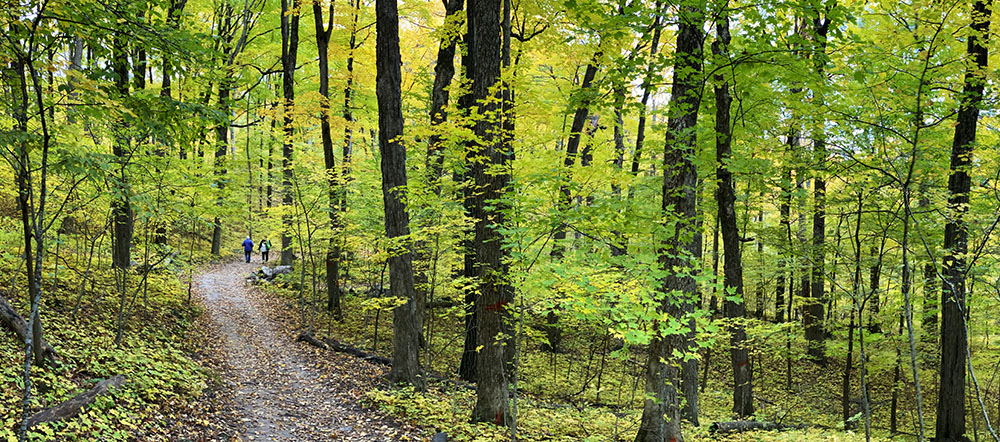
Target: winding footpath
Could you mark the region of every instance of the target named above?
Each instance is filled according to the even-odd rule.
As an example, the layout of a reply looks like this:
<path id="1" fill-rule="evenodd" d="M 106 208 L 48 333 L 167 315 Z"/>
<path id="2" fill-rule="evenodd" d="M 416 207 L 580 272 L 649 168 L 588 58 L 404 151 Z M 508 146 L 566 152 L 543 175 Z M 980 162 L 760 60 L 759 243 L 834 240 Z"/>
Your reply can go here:
<path id="1" fill-rule="evenodd" d="M 227 370 L 225 384 L 235 402 L 240 421 L 234 425 L 241 433 L 240 441 L 322 441 L 333 440 L 374 442 L 379 441 L 419 440 L 416 431 L 375 410 L 363 407 L 359 402 L 364 390 L 372 385 L 382 369 L 344 355 L 319 350 L 302 343 L 293 342 L 295 335 L 289 324 L 293 322 L 285 304 L 245 282 L 245 276 L 259 268 L 259 263 L 249 264 L 240 262 L 219 265 L 195 277 L 196 294 L 207 313 L 212 331 L 222 340 L 219 344 Z"/>

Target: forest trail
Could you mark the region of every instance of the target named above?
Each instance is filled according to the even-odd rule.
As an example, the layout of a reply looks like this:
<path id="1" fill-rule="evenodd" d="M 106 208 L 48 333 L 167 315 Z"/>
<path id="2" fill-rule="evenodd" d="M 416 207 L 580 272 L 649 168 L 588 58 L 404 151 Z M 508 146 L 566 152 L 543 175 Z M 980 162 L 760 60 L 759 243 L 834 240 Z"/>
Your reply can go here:
<path id="1" fill-rule="evenodd" d="M 280 317 L 283 305 L 262 291 L 246 283 L 245 277 L 261 265 L 238 262 L 219 265 L 209 269 L 195 277 L 195 288 L 215 334 L 222 342 L 218 346 L 224 354 L 220 358 L 228 370 L 224 383 L 235 403 L 241 422 L 236 422 L 233 428 L 239 428 L 245 441 L 318 441 L 335 440 L 372 442 L 376 441 L 419 440 L 414 431 L 379 412 L 359 404 L 363 386 L 370 384 L 380 374 L 378 368 L 346 356 L 317 350 L 302 343 L 293 342 L 295 334 L 286 324 L 291 322 Z"/>

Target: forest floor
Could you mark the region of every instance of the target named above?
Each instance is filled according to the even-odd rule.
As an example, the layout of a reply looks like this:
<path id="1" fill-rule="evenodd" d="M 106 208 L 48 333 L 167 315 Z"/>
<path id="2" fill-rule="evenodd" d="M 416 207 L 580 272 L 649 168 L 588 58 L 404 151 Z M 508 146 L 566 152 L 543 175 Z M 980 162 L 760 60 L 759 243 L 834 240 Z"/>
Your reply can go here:
<path id="1" fill-rule="evenodd" d="M 216 340 L 222 379 L 220 396 L 232 399 L 231 419 L 239 420 L 230 426 L 242 435 L 238 440 L 257 441 L 313 441 L 317 440 L 376 441 L 420 440 L 416 429 L 362 403 L 365 392 L 375 386 L 385 369 L 349 356 L 319 350 L 294 340 L 298 333 L 292 329 L 294 309 L 247 283 L 244 277 L 259 268 L 259 263 L 247 264 L 239 262 L 217 265 L 195 276 L 195 292 L 206 311 L 207 334 Z"/>

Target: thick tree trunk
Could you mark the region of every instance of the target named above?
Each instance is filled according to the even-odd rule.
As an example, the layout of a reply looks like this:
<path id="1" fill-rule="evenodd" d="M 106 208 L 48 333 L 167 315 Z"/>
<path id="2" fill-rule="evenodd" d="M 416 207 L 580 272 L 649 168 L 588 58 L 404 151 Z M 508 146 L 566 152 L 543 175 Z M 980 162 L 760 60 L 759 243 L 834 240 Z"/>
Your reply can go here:
<path id="1" fill-rule="evenodd" d="M 733 401 L 733 413 L 740 417 L 752 416 L 754 412 L 752 389 L 753 372 L 750 363 L 745 330 L 741 321 L 746 317 L 746 310 L 744 293 L 740 241 L 735 210 L 735 194 L 732 174 L 728 165 L 732 157 L 731 142 L 730 109 L 732 101 L 728 80 L 721 75 L 717 75 L 715 88 L 716 104 L 716 153 L 717 165 L 716 174 L 719 184 L 717 191 L 718 211 L 725 255 L 724 268 L 724 287 L 732 292 L 724 303 L 725 316 L 733 321 L 730 327 L 730 352 L 734 378 Z M 717 20 L 717 39 L 712 46 L 715 57 L 723 59 L 727 56 L 730 39 L 728 14 L 724 11 Z M 728 299 L 731 296 L 739 299 L 738 303 Z"/>
<path id="2" fill-rule="evenodd" d="M 389 259 L 390 287 L 392 296 L 403 301 L 393 312 L 393 365 L 388 377 L 392 381 L 411 385 L 419 390 L 425 389 L 425 381 L 419 359 L 419 341 L 420 331 L 418 327 L 413 275 L 412 254 L 409 244 L 402 241 L 409 241 L 409 213 L 405 202 L 407 185 L 406 154 L 402 141 L 403 131 L 403 120 L 401 106 L 401 80 L 398 20 L 396 0 L 376 0 L 376 66 L 377 70 L 376 91 L 379 114 L 379 148 L 381 157 L 382 186 L 384 206 L 386 235 L 394 249 Z"/>
<path id="3" fill-rule="evenodd" d="M 328 189 L 328 215 L 333 233 L 329 239 L 325 260 L 327 296 L 327 310 L 338 320 L 342 320 L 341 301 L 341 292 L 339 284 L 339 268 L 341 253 L 339 236 L 343 227 L 340 211 L 337 204 L 342 183 L 337 170 L 330 124 L 330 105 L 329 82 L 328 49 L 333 26 L 334 8 L 332 1 L 327 12 L 329 21 L 324 28 L 323 9 L 319 2 L 313 2 L 313 11 L 318 55 L 320 80 L 319 91 L 322 96 L 320 115 L 321 119 L 321 134 Z"/>
<path id="4" fill-rule="evenodd" d="M 291 207 L 293 195 L 292 189 L 293 169 L 293 140 L 294 130 L 293 111 L 295 96 L 294 74 L 296 67 L 297 52 L 299 41 L 299 0 L 282 0 L 281 4 L 282 56 L 281 60 L 282 68 L 282 91 L 284 100 L 283 113 L 282 183 L 282 205 Z M 282 224 L 287 227 L 282 230 L 281 247 L 280 265 L 292 265 L 294 250 L 291 245 L 292 239 L 287 226 L 294 224 L 290 213 L 283 215 Z"/>
<path id="5" fill-rule="evenodd" d="M 478 326 L 476 307 L 477 290 L 473 288 L 467 288 L 465 294 L 465 337 L 459 370 L 460 379 L 470 382 L 476 382 Z M 472 175 L 468 168 L 472 166 L 468 160 L 474 147 L 471 141 L 466 141 L 466 170 L 456 174 L 455 181 L 461 183 L 461 191 L 463 206 L 466 216 L 473 217 L 474 209 Z M 475 37 L 474 32 L 476 16 L 466 13 L 467 31 L 463 38 L 467 50 L 462 58 L 462 66 L 467 82 L 472 82 L 475 71 Z M 473 244 L 471 231 L 465 231 L 459 247 L 463 250 L 463 264 L 461 276 L 470 279 L 476 278 L 475 259 L 475 250 Z M 472 116 L 472 109 L 475 104 L 472 91 L 468 89 L 458 100 L 458 108 L 467 119 Z M 475 131 L 474 122 L 470 120 L 468 130 Z"/>
<path id="6" fill-rule="evenodd" d="M 967 53 L 974 63 L 966 72 L 954 136 L 950 164 L 948 212 L 949 220 L 945 229 L 944 247 L 947 254 L 943 261 L 944 278 L 941 305 L 941 357 L 939 373 L 940 382 L 937 409 L 936 440 L 941 441 L 969 440 L 965 435 L 965 414 L 966 361 L 968 346 L 966 318 L 966 255 L 968 251 L 968 229 L 964 216 L 968 209 L 971 181 L 968 170 L 971 165 L 980 108 L 982 103 L 985 80 L 983 76 L 988 67 L 988 51 L 987 46 L 992 1 L 979 0 L 974 3 L 972 9 L 972 32 L 968 36 Z"/>
<path id="7" fill-rule="evenodd" d="M 660 245 L 658 263 L 667 274 L 661 281 L 660 293 L 664 298 L 658 310 L 681 322 L 692 309 L 697 295 L 697 286 L 693 278 L 676 272 L 675 268 L 686 268 L 696 251 L 693 229 L 695 225 L 697 172 L 693 161 L 696 142 L 695 128 L 700 100 L 699 87 L 703 56 L 703 11 L 696 5 L 684 5 L 680 9 L 671 99 L 663 162 L 663 181 L 661 210 L 665 219 L 675 220 L 672 236 Z M 680 425 L 680 396 L 678 392 L 681 383 L 680 362 L 674 353 L 689 351 L 685 332 L 662 335 L 658 329 L 665 325 L 653 324 L 656 332 L 650 345 L 645 386 L 646 398 L 635 442 L 683 441 Z"/>
<path id="8" fill-rule="evenodd" d="M 476 58 L 472 79 L 472 97 L 482 118 L 476 121 L 475 133 L 479 141 L 469 154 L 483 159 L 473 163 L 470 171 L 476 191 L 473 200 L 475 268 L 479 281 L 479 295 L 475 301 L 476 318 L 478 322 L 477 342 L 479 349 L 476 366 L 477 396 L 471 419 L 475 422 L 490 422 L 504 426 L 511 426 L 513 417 L 510 413 L 506 342 L 503 336 L 513 336 L 509 309 L 513 296 L 513 290 L 508 281 L 507 249 L 503 247 L 504 212 L 506 205 L 502 200 L 510 180 L 509 163 L 510 153 L 499 132 L 501 107 L 493 94 L 500 79 L 501 46 L 500 35 L 500 3 L 495 0 L 471 0 L 468 9 L 470 32 L 474 37 L 474 44 L 470 53 Z"/>

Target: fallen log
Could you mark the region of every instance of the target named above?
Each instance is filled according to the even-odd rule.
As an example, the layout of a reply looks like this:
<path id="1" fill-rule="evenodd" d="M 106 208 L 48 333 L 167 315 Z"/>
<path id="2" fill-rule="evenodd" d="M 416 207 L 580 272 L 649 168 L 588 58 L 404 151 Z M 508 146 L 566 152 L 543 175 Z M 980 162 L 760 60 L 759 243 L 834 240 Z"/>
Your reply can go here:
<path id="1" fill-rule="evenodd" d="M 334 351 L 351 355 L 367 361 L 382 365 L 389 366 L 393 365 L 391 359 L 368 353 L 360 349 L 343 344 L 338 341 L 331 339 L 321 340 L 310 334 L 306 333 L 302 333 L 296 338 L 296 342 L 305 342 L 320 349 L 329 349 Z"/>
<path id="2" fill-rule="evenodd" d="M 6 327 L 14 332 L 23 343 L 27 342 L 28 328 L 28 322 L 16 312 L 6 299 L 6 293 L 0 291 L 0 319 Z M 42 357 L 54 366 L 57 356 L 55 351 L 47 341 L 42 338 Z"/>
<path id="3" fill-rule="evenodd" d="M 788 425 L 772 422 L 750 421 L 720 421 L 711 423 L 710 432 L 715 433 L 738 433 L 748 431 L 754 431 L 761 430 L 766 431 L 798 429 L 805 429 L 805 425 Z"/>
<path id="4" fill-rule="evenodd" d="M 312 334 L 302 333 L 297 337 L 296 342 L 305 342 L 316 347 L 323 349 L 327 349 L 329 347 L 325 343 L 314 337 Z"/>
<path id="5" fill-rule="evenodd" d="M 325 342 L 332 350 L 342 353 L 348 354 L 379 365 L 390 366 L 392 365 L 392 359 L 369 353 L 357 348 L 346 345 L 332 339 L 326 339 Z"/>
<path id="6" fill-rule="evenodd" d="M 110 378 L 100 381 L 91 389 L 57 405 L 38 412 L 28 418 L 28 426 L 29 428 L 42 423 L 58 421 L 74 417 L 85 407 L 90 404 L 100 395 L 105 393 L 112 387 L 119 387 L 126 382 L 127 378 L 123 375 L 117 375 Z"/>

